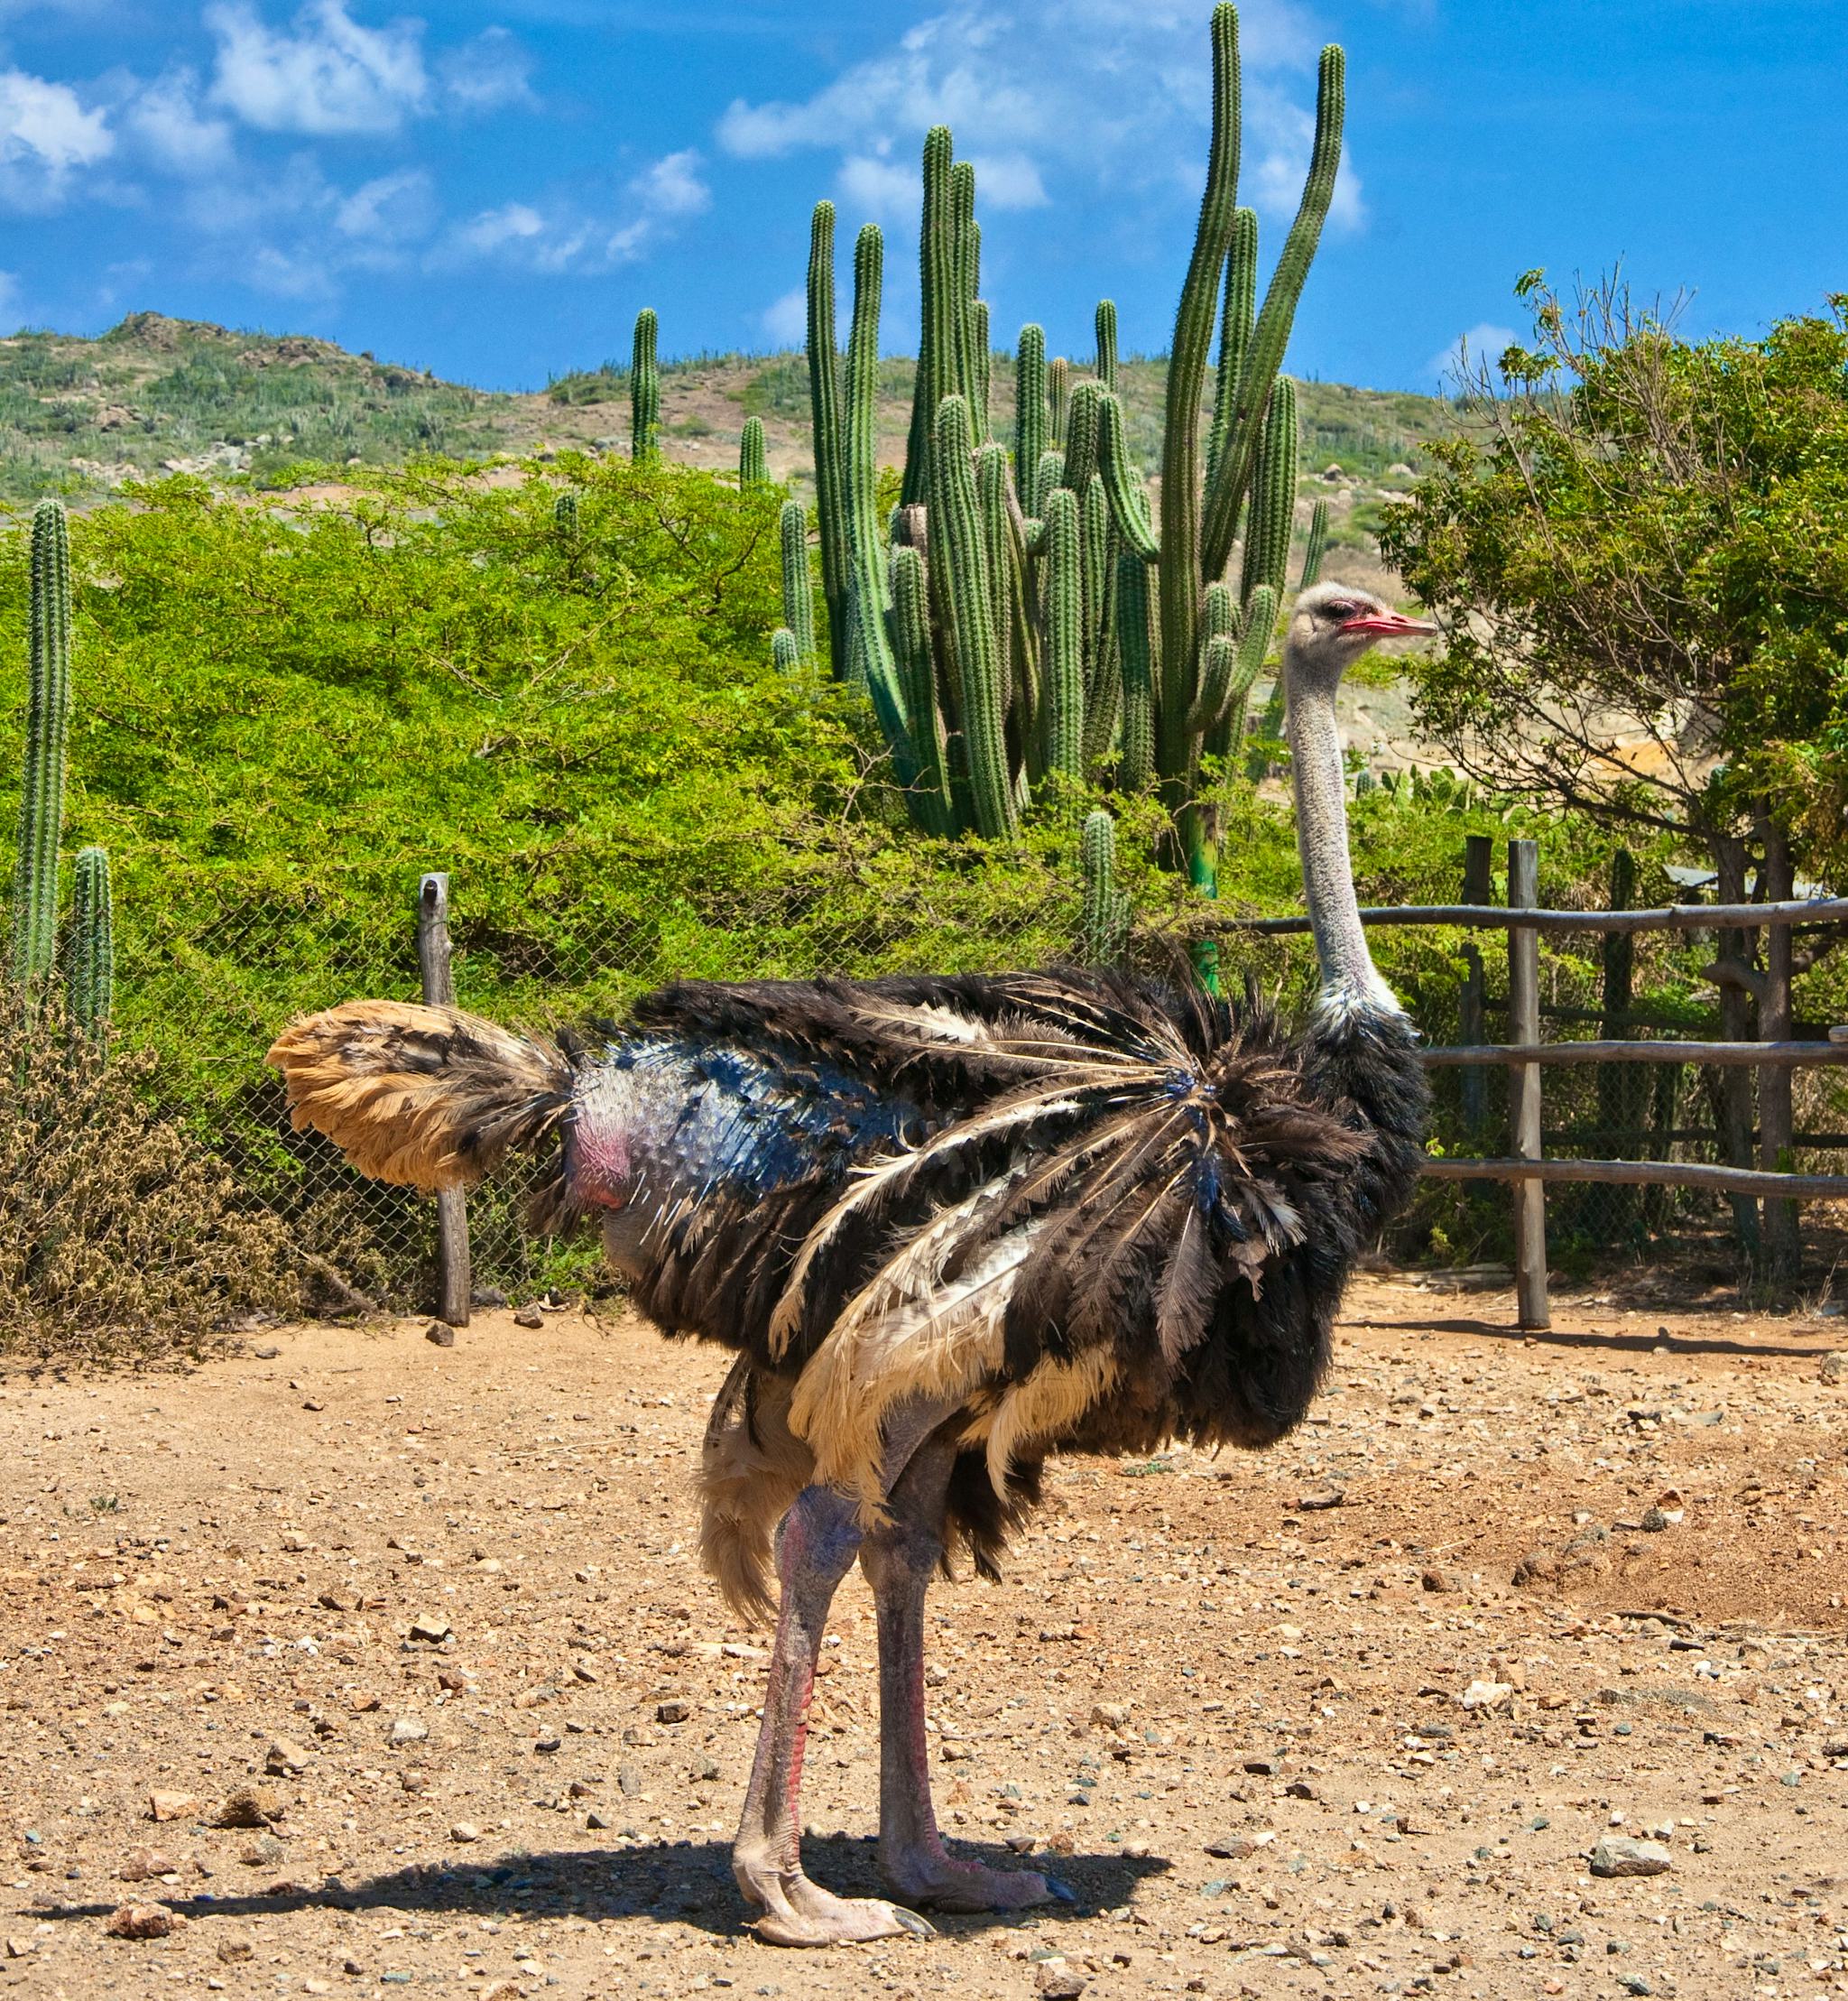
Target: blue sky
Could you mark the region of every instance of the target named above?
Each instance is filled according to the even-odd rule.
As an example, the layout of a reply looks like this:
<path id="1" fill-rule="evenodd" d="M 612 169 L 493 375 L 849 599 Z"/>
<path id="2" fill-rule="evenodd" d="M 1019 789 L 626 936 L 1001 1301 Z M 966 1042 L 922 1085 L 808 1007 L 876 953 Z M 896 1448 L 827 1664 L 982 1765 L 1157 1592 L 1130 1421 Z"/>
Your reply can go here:
<path id="1" fill-rule="evenodd" d="M 636 308 L 657 307 L 664 353 L 795 344 L 810 204 L 827 194 L 840 206 L 844 244 L 869 218 L 888 229 L 887 347 L 914 339 L 916 163 L 924 128 L 941 118 L 978 168 L 986 291 L 999 342 L 1038 318 L 1056 351 L 1086 352 L 1094 300 L 1118 300 L 1125 348 L 1165 347 L 1204 167 L 1206 0 L 0 0 L 0 321 L 94 333 L 136 309 L 309 333 L 488 387 L 537 387 L 550 374 L 624 354 Z M 1273 252 L 1293 209 L 1308 142 L 1317 46 L 1337 39 L 1348 48 L 1348 161 L 1289 359 L 1293 373 L 1384 387 L 1430 388 L 1459 334 L 1490 344 L 1520 323 L 1510 287 L 1529 265 L 1566 281 L 1622 264 L 1641 293 L 1693 291 L 1687 328 L 1751 333 L 1848 285 L 1848 159 L 1840 106 L 1848 3 L 1828 0 L 1254 0 L 1243 8 L 1244 189 Z"/>

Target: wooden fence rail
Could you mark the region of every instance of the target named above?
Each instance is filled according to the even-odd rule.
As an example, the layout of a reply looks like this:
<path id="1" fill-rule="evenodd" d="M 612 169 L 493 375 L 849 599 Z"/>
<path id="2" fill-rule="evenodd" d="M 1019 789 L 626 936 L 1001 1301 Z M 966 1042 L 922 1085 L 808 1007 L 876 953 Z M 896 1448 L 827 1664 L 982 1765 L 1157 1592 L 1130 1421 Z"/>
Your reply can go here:
<path id="1" fill-rule="evenodd" d="M 1848 1040 L 1790 1040 L 1789 953 L 1781 950 L 1769 955 L 1760 1014 L 1775 1038 L 1763 1041 L 1606 1040 L 1549 1043 L 1540 1041 L 1542 1014 L 1601 1019 L 1609 1028 L 1637 1019 L 1625 1009 L 1612 1016 L 1588 1009 L 1542 1009 L 1539 997 L 1538 935 L 1541 931 L 1616 933 L 1764 930 L 1784 940 L 1798 926 L 1848 924 L 1848 898 L 1786 899 L 1755 903 L 1674 905 L 1648 910 L 1565 911 L 1538 906 L 1538 843 L 1520 839 L 1509 843 L 1508 906 L 1476 900 L 1451 905 L 1370 907 L 1360 912 L 1363 924 L 1502 930 L 1509 933 L 1509 993 L 1505 1005 L 1489 1001 L 1482 991 L 1480 958 L 1469 945 L 1459 1023 L 1465 1039 L 1481 1033 L 1485 1011 L 1504 1007 L 1511 1041 L 1432 1047 L 1421 1052 L 1427 1067 L 1463 1070 L 1471 1126 L 1480 1123 L 1480 1072 L 1496 1066 L 1510 1070 L 1511 1156 L 1499 1158 L 1431 1158 L 1424 1168 L 1431 1180 L 1508 1181 L 1512 1184 L 1517 1313 L 1522 1328 L 1543 1329 L 1549 1324 L 1544 1203 L 1548 1184 L 1588 1183 L 1705 1189 L 1789 1205 L 1799 1200 L 1848 1201 L 1848 1175 L 1801 1175 L 1779 1170 L 1662 1161 L 1548 1160 L 1543 1157 L 1541 1075 L 1544 1068 L 1585 1064 L 1687 1064 L 1788 1072 L 1798 1067 L 1848 1063 Z M 1306 932 L 1310 922 L 1304 917 L 1217 920 L 1215 930 L 1272 936 Z M 1489 890 L 1489 842 L 1472 836 L 1465 869 L 1465 894 L 1479 899 Z M 1766 1157 L 1784 1155 L 1765 1138 Z"/>

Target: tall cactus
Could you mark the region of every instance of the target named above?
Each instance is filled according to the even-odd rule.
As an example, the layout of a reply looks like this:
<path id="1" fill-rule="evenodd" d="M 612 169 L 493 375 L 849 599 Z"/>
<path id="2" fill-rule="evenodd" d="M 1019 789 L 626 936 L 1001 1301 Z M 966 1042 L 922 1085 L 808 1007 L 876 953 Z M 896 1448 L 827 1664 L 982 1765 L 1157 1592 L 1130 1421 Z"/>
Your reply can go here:
<path id="1" fill-rule="evenodd" d="M 75 858 L 73 903 L 67 952 L 67 989 L 69 1015 L 87 1035 L 99 1042 L 106 1037 L 114 1000 L 113 899 L 108 857 L 101 846 L 81 848 Z"/>
<path id="2" fill-rule="evenodd" d="M 801 661 L 812 662 L 816 656 L 816 636 L 811 579 L 808 561 L 806 516 L 800 503 L 792 500 L 784 503 L 779 514 L 779 531 L 784 620 Z"/>
<path id="3" fill-rule="evenodd" d="M 753 414 L 746 418 L 742 430 L 740 443 L 739 477 L 741 491 L 768 485 L 764 427 L 761 418 Z"/>
<path id="4" fill-rule="evenodd" d="M 558 493 L 553 503 L 553 525 L 558 538 L 568 549 L 575 546 L 579 537 L 579 500 L 575 489 L 566 488 Z"/>
<path id="5" fill-rule="evenodd" d="M 13 968 L 14 979 L 31 990 L 49 977 L 55 959 L 59 894 L 59 850 L 63 821 L 70 702 L 71 591 L 67 518 L 61 503 L 47 498 L 33 510 L 31 543 L 29 619 L 29 697 L 13 902 Z"/>
<path id="6" fill-rule="evenodd" d="M 631 377 L 632 433 L 632 459 L 638 464 L 657 464 L 660 454 L 660 384 L 658 354 L 658 319 L 653 308 L 643 308 L 637 315 L 633 336 Z"/>
<path id="7" fill-rule="evenodd" d="M 1317 498 L 1312 508 L 1301 571 L 1298 586 L 1298 591 L 1307 589 L 1318 580 L 1327 545 L 1329 514 L 1326 499 Z"/>
<path id="8" fill-rule="evenodd" d="M 1008 836 L 1047 774 L 1159 788 L 1175 828 L 1167 859 L 1211 895 L 1216 867 L 1216 812 L 1203 776 L 1229 764 L 1283 599 L 1298 470 L 1294 389 L 1279 376 L 1289 331 L 1333 192 L 1344 116 L 1341 51 L 1323 51 L 1312 161 L 1296 221 L 1260 303 L 1256 216 L 1238 204 L 1240 86 L 1236 11 L 1222 4 L 1212 15 L 1213 120 L 1206 195 L 1176 321 L 1167 384 L 1160 523 L 1127 442 L 1114 304 L 1098 305 L 1095 375 L 1076 380 L 1035 324 L 1022 329 L 1017 350 L 1012 460 L 990 433 L 987 311 L 982 301 L 974 171 L 938 126 L 924 141 L 919 358 L 899 506 L 889 524 L 876 520 L 873 421 L 881 244 L 875 230 L 856 244 L 854 332 L 844 376 L 834 332 L 833 209 L 818 207 L 809 263 L 809 370 L 823 575 L 836 679 L 865 679 L 913 818 L 929 831 Z M 1224 579 L 1242 530 L 1245 544 L 1235 592 Z M 1202 450 L 1201 408 L 1209 375 L 1215 386 Z"/>

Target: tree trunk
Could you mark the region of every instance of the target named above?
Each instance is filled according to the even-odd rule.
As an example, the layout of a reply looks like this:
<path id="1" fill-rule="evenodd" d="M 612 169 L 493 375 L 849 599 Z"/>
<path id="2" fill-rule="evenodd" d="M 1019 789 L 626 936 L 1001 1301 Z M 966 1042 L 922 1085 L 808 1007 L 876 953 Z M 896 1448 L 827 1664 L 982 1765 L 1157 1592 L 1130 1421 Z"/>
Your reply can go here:
<path id="1" fill-rule="evenodd" d="M 1746 1068 L 1728 1068 L 1716 1082 L 1722 1157 L 1726 1164 L 1743 1167 L 1753 1165 L 1753 1073 Z M 1744 903 L 1747 857 L 1744 841 L 1735 837 L 1714 836 L 1713 846 L 1717 874 L 1716 900 L 1722 904 Z M 1752 1197 L 1735 1193 L 1729 1196 L 1743 1269 L 1743 1282 L 1754 1283 L 1761 1268 L 1761 1242 L 1758 1204 Z M 1746 984 L 1722 979 L 1718 991 L 1722 1041 L 1751 1041 L 1751 998 Z M 1723 929 L 1716 933 L 1716 957 L 1722 965 L 1731 964 L 1750 974 L 1756 935 L 1739 929 Z"/>

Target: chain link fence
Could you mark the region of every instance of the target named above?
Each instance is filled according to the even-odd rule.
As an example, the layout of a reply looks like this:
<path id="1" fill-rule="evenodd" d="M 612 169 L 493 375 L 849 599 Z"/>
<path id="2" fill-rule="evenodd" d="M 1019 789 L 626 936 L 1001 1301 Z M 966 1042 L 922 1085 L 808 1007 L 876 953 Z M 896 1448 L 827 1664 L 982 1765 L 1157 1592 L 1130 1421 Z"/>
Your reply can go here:
<path id="1" fill-rule="evenodd" d="M 319 1135 L 291 1131 L 280 1084 L 263 1054 L 286 1019 L 360 996 L 419 997 L 415 883 L 402 894 L 320 908 L 241 895 L 218 908 L 199 894 L 169 915 L 126 904 L 118 951 L 118 1033 L 161 1058 L 155 1081 L 164 1102 L 226 1165 L 246 1198 L 281 1218 L 303 1262 L 308 1299 L 323 1311 L 367 1302 L 402 1311 L 428 1311 L 434 1294 L 435 1202 L 357 1176 Z M 955 884 L 903 891 L 873 912 L 861 896 L 834 922 L 828 906 L 555 912 L 555 921 L 506 925 L 471 907 L 467 873 L 451 875 L 451 923 L 457 1005 L 495 1019 L 541 1028 L 619 1016 L 633 996 L 670 980 L 1010 969 L 1071 959 L 1080 926 L 1079 889 L 1051 873 L 1022 876 L 1014 897 L 960 897 Z M 1549 1157 L 1721 1160 L 1715 1072 L 1668 1064 L 1558 1067 L 1545 1076 L 1545 1148 Z M 1554 1190 L 1548 1204 L 1549 1252 L 1562 1275 L 1583 1275 L 1617 1262 L 1732 1259 L 1726 1201 L 1705 1191 L 1585 1185 Z M 1461 934 L 1374 931 L 1374 952 L 1428 1042 L 1504 1039 L 1505 939 L 1480 935 L 1481 1031 L 1473 1037 L 1467 950 Z M 522 1227 L 531 1171 L 521 1162 L 470 1194 L 470 1237 L 476 1291 L 512 1298 L 602 1284 L 593 1244 L 534 1239 Z M 1429 1182 L 1388 1250 L 1442 1265 L 1493 1266 L 1510 1256 L 1508 1189 L 1485 1183 Z M 1435 1139 L 1450 1154 L 1502 1153 L 1508 1127 L 1508 1074 L 1498 1068 L 1433 1072 Z M 1548 1040 L 1595 1039 L 1603 1031 L 1599 940 L 1581 937 L 1542 943 L 1543 1014 Z M 1315 975 L 1307 940 L 1226 933 L 1218 941 L 1227 991 L 1249 990 L 1290 1015 L 1307 1001 Z M 1848 1074 L 1814 1070 L 1797 1077 L 1798 1164 L 1825 1170 L 1848 1138 Z M 1187 977 L 1188 936 L 1179 912 L 1139 928 L 1128 950 L 1141 970 Z M 1832 1262 L 1839 1218 L 1830 1205 L 1803 1210 L 1811 1265 Z M 1704 1019 L 1691 1005 L 1683 1022 L 1647 1015 L 1629 1033 L 1696 1034 Z"/>

